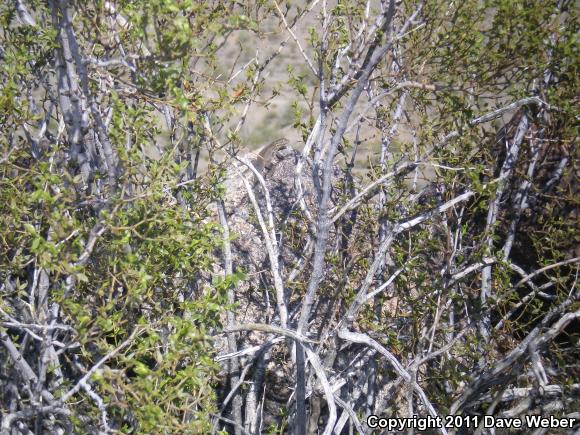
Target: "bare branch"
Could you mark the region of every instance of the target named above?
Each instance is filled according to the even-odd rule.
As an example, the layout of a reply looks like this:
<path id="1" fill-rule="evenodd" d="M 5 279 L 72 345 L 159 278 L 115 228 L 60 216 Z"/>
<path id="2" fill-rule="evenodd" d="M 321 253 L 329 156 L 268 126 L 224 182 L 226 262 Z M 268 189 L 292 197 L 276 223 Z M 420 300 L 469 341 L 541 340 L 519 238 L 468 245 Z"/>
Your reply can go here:
<path id="1" fill-rule="evenodd" d="M 276 10 L 286 29 L 296 43 L 300 52 L 304 59 L 307 64 L 314 75 L 314 76 L 318 76 L 318 73 L 314 67 L 311 61 L 308 57 L 298 39 L 292 29 L 288 24 L 284 15 L 280 9 L 278 3 L 274 0 L 273 2 Z"/>
<path id="2" fill-rule="evenodd" d="M 417 393 L 428 412 L 431 416 L 437 418 L 438 414 L 421 387 L 413 381 L 411 375 L 389 351 L 377 342 L 365 334 L 357 333 L 341 328 L 338 334 L 340 338 L 351 342 L 364 344 L 371 347 L 384 356 L 394 369 L 397 374 L 403 378 L 406 382 L 410 382 L 412 387 Z M 439 428 L 439 430 L 443 435 L 448 433 L 444 427 Z"/>

